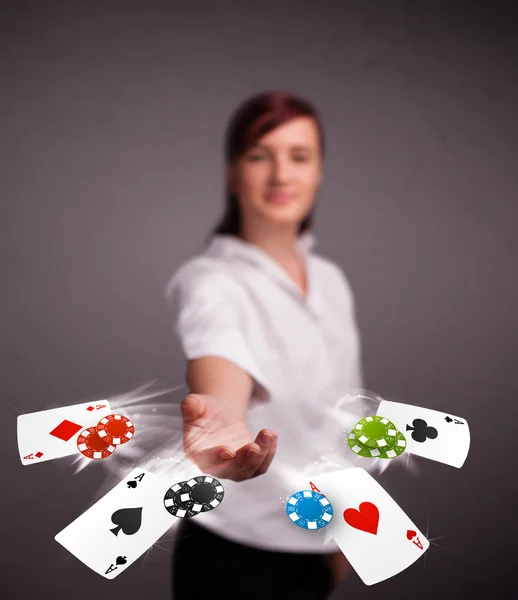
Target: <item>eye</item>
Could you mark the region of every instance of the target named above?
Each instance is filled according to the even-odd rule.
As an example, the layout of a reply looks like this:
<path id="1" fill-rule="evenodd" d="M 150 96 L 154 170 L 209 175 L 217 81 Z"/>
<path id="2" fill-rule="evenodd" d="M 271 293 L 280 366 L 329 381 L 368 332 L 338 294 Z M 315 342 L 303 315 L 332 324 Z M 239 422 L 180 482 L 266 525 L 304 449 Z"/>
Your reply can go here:
<path id="1" fill-rule="evenodd" d="M 263 154 L 251 154 L 247 156 L 247 160 L 250 162 L 257 162 L 266 159 L 266 156 Z"/>
<path id="2" fill-rule="evenodd" d="M 293 157 L 293 160 L 296 162 L 308 162 L 310 159 L 310 157 L 305 155 L 297 155 Z"/>

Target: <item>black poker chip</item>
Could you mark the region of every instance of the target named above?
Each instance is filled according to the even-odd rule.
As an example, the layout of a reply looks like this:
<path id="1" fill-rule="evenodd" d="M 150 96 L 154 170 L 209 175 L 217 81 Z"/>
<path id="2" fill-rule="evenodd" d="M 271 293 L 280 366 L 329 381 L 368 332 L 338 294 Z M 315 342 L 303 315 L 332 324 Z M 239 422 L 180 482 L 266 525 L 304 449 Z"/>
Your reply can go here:
<path id="1" fill-rule="evenodd" d="M 224 497 L 224 488 L 220 481 L 210 476 L 202 475 L 174 485 L 166 492 L 164 499 L 164 504 L 169 513 L 179 518 L 187 518 L 195 516 L 201 513 L 210 511 L 218 507 Z"/>
<path id="2" fill-rule="evenodd" d="M 166 509 L 170 514 L 179 518 L 183 518 L 197 516 L 193 512 L 187 509 L 179 499 L 179 495 L 185 482 L 184 480 L 175 484 L 168 489 L 164 497 L 164 505 Z"/>

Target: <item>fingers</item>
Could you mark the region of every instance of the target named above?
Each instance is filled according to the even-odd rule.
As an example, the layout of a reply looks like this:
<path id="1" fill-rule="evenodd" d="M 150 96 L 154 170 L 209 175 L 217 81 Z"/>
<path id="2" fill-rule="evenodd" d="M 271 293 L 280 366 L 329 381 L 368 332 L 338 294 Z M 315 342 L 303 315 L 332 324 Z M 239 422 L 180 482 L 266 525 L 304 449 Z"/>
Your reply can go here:
<path id="1" fill-rule="evenodd" d="M 218 455 L 220 459 L 225 461 L 236 457 L 236 453 L 232 447 L 228 446 L 223 446 L 221 447 L 220 447 Z"/>
<path id="2" fill-rule="evenodd" d="M 266 429 L 260 431 L 254 443 L 248 444 L 239 449 L 235 459 L 236 471 L 236 480 L 240 481 L 252 478 L 265 473 L 268 469 L 275 455 L 277 444 L 277 436 L 275 432 Z"/>
<path id="3" fill-rule="evenodd" d="M 235 460 L 235 467 L 236 471 L 235 475 L 238 481 L 242 481 L 251 478 L 261 463 L 263 459 L 261 448 L 258 444 L 252 442 L 241 447 L 238 451 Z"/>
<path id="4" fill-rule="evenodd" d="M 182 400 L 181 407 L 182 417 L 185 423 L 191 423 L 198 420 L 203 417 L 205 410 L 205 404 L 202 399 L 197 395 L 193 394 L 189 394 Z"/>
<path id="5" fill-rule="evenodd" d="M 263 474 L 267 471 L 272 462 L 276 452 L 277 446 L 277 433 L 267 430 L 263 430 L 259 433 L 258 438 L 263 445 L 264 457 L 261 463 L 257 469 L 254 475 L 255 476 Z"/>
<path id="6" fill-rule="evenodd" d="M 212 474 L 216 476 L 215 470 L 219 472 L 226 470 L 228 463 L 236 457 L 236 452 L 229 446 L 223 445 L 204 449 L 200 451 L 193 451 L 189 454 L 185 455 L 190 459 L 203 471 L 208 474 Z"/>
<path id="7" fill-rule="evenodd" d="M 277 447 L 277 434 L 270 430 L 265 429 L 260 431 L 254 442 L 243 444 L 236 452 L 230 445 L 218 445 L 203 449 L 196 448 L 196 444 L 191 444 L 188 451 L 184 444 L 184 450 L 186 454 L 201 470 L 218 478 L 227 479 L 238 482 L 253 478 L 266 472 L 272 463 Z M 194 401 L 194 409 L 198 408 Z"/>

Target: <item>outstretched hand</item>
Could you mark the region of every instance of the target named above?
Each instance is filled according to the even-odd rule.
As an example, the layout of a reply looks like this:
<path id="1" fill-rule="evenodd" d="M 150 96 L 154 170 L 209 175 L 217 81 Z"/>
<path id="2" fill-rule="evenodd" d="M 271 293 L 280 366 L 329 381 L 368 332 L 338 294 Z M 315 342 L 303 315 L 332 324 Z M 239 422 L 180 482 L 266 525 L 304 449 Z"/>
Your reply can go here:
<path id="1" fill-rule="evenodd" d="M 265 473 L 273 460 L 277 445 L 277 434 L 269 429 L 261 429 L 254 440 L 245 422 L 225 413 L 219 400 L 209 395 L 189 394 L 182 400 L 183 433 L 184 451 L 187 457 L 199 467 L 204 473 L 212 475 L 217 478 L 243 481 Z"/>

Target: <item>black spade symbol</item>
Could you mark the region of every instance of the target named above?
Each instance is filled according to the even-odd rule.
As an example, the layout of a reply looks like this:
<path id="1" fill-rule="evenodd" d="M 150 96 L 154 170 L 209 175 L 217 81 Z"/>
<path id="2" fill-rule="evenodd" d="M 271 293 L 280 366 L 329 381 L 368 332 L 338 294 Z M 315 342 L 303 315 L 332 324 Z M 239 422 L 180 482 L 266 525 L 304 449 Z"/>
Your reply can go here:
<path id="1" fill-rule="evenodd" d="M 110 531 L 117 536 L 120 530 L 127 535 L 132 535 L 138 532 L 141 526 L 142 520 L 142 507 L 138 508 L 126 508 L 117 510 L 111 517 L 112 522 L 118 526 Z"/>
<path id="2" fill-rule="evenodd" d="M 118 565 L 122 565 L 127 563 L 127 561 L 126 556 L 119 556 L 118 558 L 117 556 L 116 563 Z"/>

